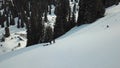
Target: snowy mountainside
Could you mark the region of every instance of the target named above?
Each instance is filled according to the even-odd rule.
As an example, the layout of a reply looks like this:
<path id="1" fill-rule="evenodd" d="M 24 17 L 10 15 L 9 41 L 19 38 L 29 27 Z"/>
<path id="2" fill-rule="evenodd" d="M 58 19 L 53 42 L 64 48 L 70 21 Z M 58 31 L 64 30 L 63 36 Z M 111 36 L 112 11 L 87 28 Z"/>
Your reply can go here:
<path id="1" fill-rule="evenodd" d="M 40 46 L 44 44 L 40 44 L 26 48 L 16 51 L 1 55 L 0 58 L 0 68 L 120 68 L 120 46 L 120 29 L 119 31 L 120 25 L 120 5 L 116 6 L 113 6 L 107 9 L 106 14 L 106 16 L 102 18 L 91 24 L 87 24 L 79 27 L 75 27 L 72 29 L 67 33 L 61 37 L 56 40 L 56 43 L 48 46 Z"/>
<path id="2" fill-rule="evenodd" d="M 25 47 L 26 45 L 26 41 L 27 41 L 26 37 L 22 36 L 20 35 L 25 35 L 26 36 L 26 28 L 22 28 L 18 29 L 17 26 L 17 25 L 14 26 L 8 27 L 10 28 L 10 32 L 11 36 L 4 41 L 6 42 L 0 42 L 0 55 L 8 52 L 20 49 Z M 53 5 L 51 6 L 52 10 L 51 8 L 51 14 L 48 13 L 47 18 L 48 16 L 48 22 L 45 23 L 45 27 L 50 26 L 53 28 L 54 28 L 54 24 L 56 20 L 56 15 L 54 14 L 55 10 L 55 6 Z M 70 0 L 70 4 L 71 10 L 72 12 L 71 13 L 72 15 L 74 4 L 76 4 L 76 10 L 75 17 L 76 15 L 76 20 L 77 22 L 78 12 L 78 3 L 74 2 L 76 1 L 71 2 Z M 4 36 L 2 35 L 6 32 L 4 32 L 5 30 L 5 29 L 0 27 L 0 39 Z M 16 24 L 17 24 L 18 18 L 19 17 L 15 18 L 15 20 Z M 1 11 L 3 15 L 3 11 L 5 10 L 0 10 L 0 13 Z M 24 41 L 19 40 L 21 37 Z M 17 45 L 20 43 L 21 46 Z"/>

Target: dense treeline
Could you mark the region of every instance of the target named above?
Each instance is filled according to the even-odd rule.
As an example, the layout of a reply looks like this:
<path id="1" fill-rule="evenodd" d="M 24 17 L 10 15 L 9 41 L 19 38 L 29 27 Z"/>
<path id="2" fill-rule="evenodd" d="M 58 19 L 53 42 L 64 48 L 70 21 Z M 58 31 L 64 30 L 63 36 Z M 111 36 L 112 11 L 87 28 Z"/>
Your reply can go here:
<path id="1" fill-rule="evenodd" d="M 120 1 L 120 0 L 103 0 L 103 3 L 105 7 L 109 7 L 115 4 L 116 5 L 118 5 Z"/>
<path id="2" fill-rule="evenodd" d="M 105 11 L 105 7 L 106 8 L 115 4 L 116 5 L 118 5 L 120 0 L 79 0 L 81 1 L 77 0 L 3 0 L 1 2 L 1 10 L 5 10 L 2 12 L 0 12 L 0 24 L 2 28 L 4 27 L 8 28 L 6 29 L 6 33 L 9 32 L 9 26 L 11 25 L 15 25 L 15 18 L 17 18 L 17 28 L 21 28 L 26 27 L 27 31 L 27 46 L 28 46 L 40 43 L 49 42 L 53 41 L 57 38 L 64 34 L 72 28 L 77 25 L 78 26 L 82 25 L 83 24 L 87 24 L 91 23 L 104 16 Z M 55 23 L 54 28 L 51 28 L 48 18 L 48 14 L 51 15 L 52 13 L 52 6 L 55 6 L 55 9 L 54 14 L 56 15 L 56 19 Z M 70 5 L 70 1 L 75 4 L 74 5 L 72 8 Z M 76 22 L 76 13 L 78 10 L 78 17 Z M 46 28 L 45 23 L 47 23 L 47 27 Z M 76 7 L 79 6 L 79 9 Z M 8 36 L 11 34 L 7 33 L 10 34 L 6 36 Z M 79 3 L 78 5 L 76 4 Z"/>
<path id="3" fill-rule="evenodd" d="M 105 10 L 105 9 L 101 0 L 89 0 L 91 1 L 85 0 L 81 0 L 79 3 L 80 8 L 79 9 L 79 15 L 77 24 L 80 25 L 94 22 L 95 20 L 99 18 L 104 16 Z"/>
<path id="4" fill-rule="evenodd" d="M 99 18 L 104 16 L 105 11 L 105 7 L 106 8 L 113 5 L 118 5 L 120 0 L 89 0 L 91 1 L 85 0 L 80 0 L 79 3 L 79 7 L 80 5 L 79 9 L 79 13 L 78 16 L 79 14 L 77 24 L 78 26 L 84 24 L 88 24 L 93 22 Z"/>

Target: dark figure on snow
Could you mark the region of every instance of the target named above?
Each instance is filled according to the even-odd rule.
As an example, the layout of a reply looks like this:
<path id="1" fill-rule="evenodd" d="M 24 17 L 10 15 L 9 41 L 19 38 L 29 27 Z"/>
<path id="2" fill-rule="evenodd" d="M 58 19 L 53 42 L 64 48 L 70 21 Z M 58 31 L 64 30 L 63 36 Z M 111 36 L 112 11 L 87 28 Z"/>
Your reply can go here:
<path id="1" fill-rule="evenodd" d="M 109 25 L 107 25 L 107 28 L 109 28 Z"/>

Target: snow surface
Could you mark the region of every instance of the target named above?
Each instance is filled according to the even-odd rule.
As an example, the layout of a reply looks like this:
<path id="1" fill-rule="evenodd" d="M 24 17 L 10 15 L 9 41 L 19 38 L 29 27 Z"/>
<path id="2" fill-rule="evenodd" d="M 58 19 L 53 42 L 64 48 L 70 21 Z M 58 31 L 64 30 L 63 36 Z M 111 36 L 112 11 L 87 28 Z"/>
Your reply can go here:
<path id="1" fill-rule="evenodd" d="M 18 30 L 17 26 L 11 26 L 9 27 L 10 28 L 10 34 L 11 34 L 10 37 L 7 38 L 5 38 L 5 42 L 0 42 L 0 45 L 2 45 L 2 46 L 0 46 L 0 55 L 4 54 L 3 54 L 11 51 L 17 50 L 26 47 L 26 41 L 28 40 L 26 39 L 26 29 L 25 28 L 19 28 Z M 4 30 L 5 31 L 5 29 L 0 27 L 0 40 L 3 37 L 3 34 L 5 34 Z M 19 42 L 22 45 L 18 47 Z M 14 19 L 17 20 L 17 19 Z M 20 39 L 20 38 L 22 38 Z M 21 39 L 23 39 L 21 40 Z"/>
<path id="2" fill-rule="evenodd" d="M 0 58 L 0 68 L 120 68 L 120 28 L 120 5 L 116 6 L 114 6 L 107 9 L 106 14 L 106 16 L 102 18 L 91 24 L 87 24 L 79 27 L 75 27 L 72 29 L 67 33 L 61 37 L 56 40 L 56 43 L 48 46 L 41 46 L 45 44 L 40 44 L 25 48 L 15 51 L 5 54 L 1 55 Z M 109 28 L 107 28 L 107 25 L 109 25 Z"/>

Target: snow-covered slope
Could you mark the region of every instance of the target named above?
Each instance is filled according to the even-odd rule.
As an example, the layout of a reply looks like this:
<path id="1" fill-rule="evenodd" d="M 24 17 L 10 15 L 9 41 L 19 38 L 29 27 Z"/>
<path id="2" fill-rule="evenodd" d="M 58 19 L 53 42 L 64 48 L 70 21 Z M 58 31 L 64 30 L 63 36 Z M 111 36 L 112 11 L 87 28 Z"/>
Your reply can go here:
<path id="1" fill-rule="evenodd" d="M 26 45 L 26 40 L 27 42 L 26 35 L 26 29 L 24 28 L 19 28 L 18 30 L 17 25 L 15 25 L 13 26 L 8 27 L 10 28 L 10 34 L 11 34 L 9 38 L 5 38 L 5 41 L 1 41 L 2 40 L 5 33 L 4 31 L 6 30 L 3 28 L 2 29 L 0 25 L 0 29 L 0 55 L 8 52 L 20 49 L 25 47 Z M 48 22 L 45 22 L 44 26 L 45 24 L 45 27 L 52 26 L 50 27 L 54 28 L 54 26 L 56 19 L 56 15 L 54 14 L 55 10 L 55 6 L 53 5 L 51 5 L 52 10 L 51 8 L 51 14 L 48 13 L 47 18 L 48 16 Z M 75 17 L 76 15 L 76 20 L 77 22 L 78 14 L 78 7 L 79 9 L 78 4 L 79 3 L 75 2 L 75 0 L 72 2 L 70 0 L 71 13 L 72 15 L 74 5 L 76 4 L 76 10 Z M 18 20 L 18 17 L 15 18 L 15 23 L 17 24 Z M 3 8 L 1 11 L 0 9 L 0 11 L 3 15 L 3 10 L 4 12 Z M 5 21 L 4 23 L 6 23 Z M 44 17 L 43 18 L 44 20 Z"/>
<path id="2" fill-rule="evenodd" d="M 74 28 L 63 36 L 56 40 L 56 43 L 48 46 L 42 46 L 42 44 L 37 45 L 26 48 L 6 54 L 0 56 L 0 68 L 120 68 L 120 28 L 120 5 L 116 6 L 114 6 L 107 9 L 106 14 L 106 16 L 102 18 L 91 24 L 87 24 L 79 27 L 76 27 Z M 108 26 L 110 27 L 107 27 Z"/>

